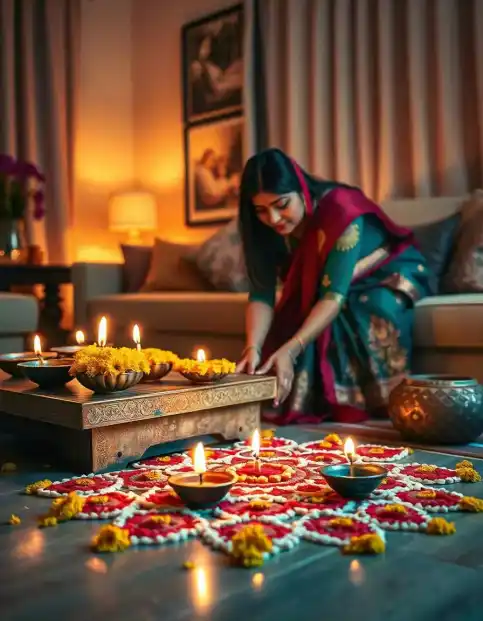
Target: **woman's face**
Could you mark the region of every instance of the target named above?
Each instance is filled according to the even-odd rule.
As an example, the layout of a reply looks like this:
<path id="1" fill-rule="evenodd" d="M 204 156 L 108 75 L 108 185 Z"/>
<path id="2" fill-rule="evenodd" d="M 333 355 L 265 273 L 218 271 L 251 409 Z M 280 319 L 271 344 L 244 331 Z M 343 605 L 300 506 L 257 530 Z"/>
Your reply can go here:
<path id="1" fill-rule="evenodd" d="M 290 235 L 302 221 L 305 213 L 305 208 L 303 200 L 300 194 L 296 192 L 292 192 L 285 194 L 276 194 L 261 192 L 253 196 L 253 203 L 257 216 L 261 222 L 269 226 L 281 235 Z"/>

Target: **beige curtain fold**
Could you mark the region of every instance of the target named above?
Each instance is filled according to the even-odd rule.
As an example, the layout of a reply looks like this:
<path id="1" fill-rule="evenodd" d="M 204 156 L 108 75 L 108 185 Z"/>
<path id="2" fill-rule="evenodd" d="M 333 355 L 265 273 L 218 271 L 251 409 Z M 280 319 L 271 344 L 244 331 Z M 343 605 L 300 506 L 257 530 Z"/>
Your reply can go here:
<path id="1" fill-rule="evenodd" d="M 268 126 L 268 144 L 286 150 L 306 168 L 322 176 L 360 185 L 369 195 L 379 201 L 391 197 L 458 195 L 483 185 L 483 0 L 251 0 L 259 2 L 266 90 L 266 122 Z M 253 72 L 257 70 L 258 59 L 252 60 Z"/>
<path id="2" fill-rule="evenodd" d="M 65 262 L 68 258 L 68 235 L 73 209 L 73 145 L 80 37 L 80 0 L 0 0 L 0 152 L 36 163 L 46 176 L 46 217 L 41 221 L 35 223 L 29 214 L 27 222 L 30 242 L 41 246 L 50 262 Z"/>

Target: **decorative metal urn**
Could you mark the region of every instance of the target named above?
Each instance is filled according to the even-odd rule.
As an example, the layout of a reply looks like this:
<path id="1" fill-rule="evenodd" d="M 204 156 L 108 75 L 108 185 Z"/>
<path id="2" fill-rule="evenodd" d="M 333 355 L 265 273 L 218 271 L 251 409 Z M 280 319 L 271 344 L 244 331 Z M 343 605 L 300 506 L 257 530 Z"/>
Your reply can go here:
<path id="1" fill-rule="evenodd" d="M 394 426 L 404 439 L 428 443 L 453 444 L 465 444 L 475 440 L 483 431 L 483 388 L 474 378 L 443 375 L 415 375 L 408 377 L 391 392 L 389 399 L 389 416 Z"/>

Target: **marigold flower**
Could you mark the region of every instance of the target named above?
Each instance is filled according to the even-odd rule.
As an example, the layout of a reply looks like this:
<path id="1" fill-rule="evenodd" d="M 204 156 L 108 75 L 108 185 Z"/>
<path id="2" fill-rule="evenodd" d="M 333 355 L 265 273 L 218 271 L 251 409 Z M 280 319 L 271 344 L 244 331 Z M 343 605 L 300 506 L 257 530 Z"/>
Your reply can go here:
<path id="1" fill-rule="evenodd" d="M 450 535 L 456 533 L 456 528 L 454 522 L 448 522 L 445 518 L 436 517 L 431 520 L 428 524 L 426 530 L 427 534 L 434 535 Z"/>
<path id="2" fill-rule="evenodd" d="M 31 484 L 27 485 L 25 489 L 25 493 L 30 495 L 35 494 L 38 489 L 43 489 L 48 488 L 51 484 L 52 486 L 52 481 L 47 479 L 43 480 L 40 480 Z"/>
<path id="3" fill-rule="evenodd" d="M 462 497 L 459 503 L 459 507 L 462 511 L 471 512 L 483 512 L 483 499 L 472 497 Z"/>
<path id="4" fill-rule="evenodd" d="M 261 566 L 264 561 L 264 554 L 271 552 L 273 546 L 272 541 L 267 535 L 262 525 L 257 524 L 243 526 L 231 539 L 232 545 L 231 555 L 241 563 L 244 567 L 250 567 Z"/>
<path id="5" fill-rule="evenodd" d="M 107 525 L 100 528 L 100 529 L 93 539 L 92 544 L 93 549 L 99 552 L 117 552 L 126 550 L 131 545 L 129 533 L 128 529 L 123 529 L 114 525 Z"/>
<path id="6" fill-rule="evenodd" d="M 380 554 L 385 552 L 385 542 L 378 534 L 364 534 L 356 537 L 352 537 L 349 543 L 342 548 L 342 554 Z"/>
<path id="7" fill-rule="evenodd" d="M 9 524 L 12 525 L 17 525 L 21 524 L 21 520 L 19 516 L 15 514 L 12 514 L 9 519 Z"/>
<path id="8" fill-rule="evenodd" d="M 473 483 L 479 482 L 482 480 L 481 476 L 475 469 L 467 467 L 463 467 L 456 470 L 457 475 L 459 476 L 462 482 Z"/>

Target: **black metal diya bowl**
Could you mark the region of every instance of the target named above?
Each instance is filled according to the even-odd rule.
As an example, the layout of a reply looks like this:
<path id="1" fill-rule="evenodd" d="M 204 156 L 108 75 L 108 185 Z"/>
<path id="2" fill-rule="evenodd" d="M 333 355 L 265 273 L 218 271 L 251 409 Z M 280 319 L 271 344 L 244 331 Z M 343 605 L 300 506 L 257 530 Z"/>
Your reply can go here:
<path id="1" fill-rule="evenodd" d="M 43 360 L 33 360 L 19 363 L 18 367 L 27 379 L 38 385 L 40 388 L 49 389 L 61 387 L 74 379 L 69 372 L 74 360 L 66 358 Z"/>
<path id="2" fill-rule="evenodd" d="M 321 473 L 333 491 L 334 491 L 344 498 L 355 500 L 362 500 L 368 497 L 382 482 L 389 472 L 382 466 L 377 464 L 366 464 L 358 463 L 356 464 L 339 464 L 326 466 L 321 469 Z"/>

